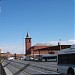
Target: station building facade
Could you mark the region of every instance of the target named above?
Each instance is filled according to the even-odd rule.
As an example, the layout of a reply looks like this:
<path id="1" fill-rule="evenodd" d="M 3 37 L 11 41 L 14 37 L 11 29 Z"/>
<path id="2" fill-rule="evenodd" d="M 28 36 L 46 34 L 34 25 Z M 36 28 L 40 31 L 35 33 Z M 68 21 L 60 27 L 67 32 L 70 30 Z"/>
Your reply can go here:
<path id="1" fill-rule="evenodd" d="M 25 39 L 25 43 L 26 55 L 28 55 L 33 57 L 37 55 L 51 54 L 58 54 L 58 51 L 62 49 L 68 48 L 72 45 L 60 45 L 59 41 L 58 43 L 59 44 L 55 46 L 51 45 L 37 44 L 33 46 L 32 45 L 32 38 L 30 37 L 29 36 L 28 32 Z"/>

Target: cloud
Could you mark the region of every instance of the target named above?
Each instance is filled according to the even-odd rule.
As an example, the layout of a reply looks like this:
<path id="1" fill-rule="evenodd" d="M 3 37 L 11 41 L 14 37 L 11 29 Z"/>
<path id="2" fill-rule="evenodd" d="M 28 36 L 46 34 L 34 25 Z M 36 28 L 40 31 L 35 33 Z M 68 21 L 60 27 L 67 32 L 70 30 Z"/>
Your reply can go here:
<path id="1" fill-rule="evenodd" d="M 20 54 L 24 53 L 22 46 L 16 45 L 4 45 L 2 46 L 2 50 L 4 53 L 8 52 L 13 53 L 17 53 L 19 54 L 22 53 Z"/>
<path id="2" fill-rule="evenodd" d="M 73 39 L 66 41 L 66 44 L 75 44 L 75 40 L 71 40 Z"/>
<path id="3" fill-rule="evenodd" d="M 51 44 L 55 45 L 59 44 L 57 43 L 60 42 L 61 45 L 70 45 L 75 44 L 75 40 L 71 39 L 71 40 L 64 41 L 50 41 Z"/>
<path id="4" fill-rule="evenodd" d="M 34 46 L 38 46 L 42 45 L 45 46 L 43 45 L 48 46 L 53 46 L 58 45 L 58 42 L 60 42 L 61 45 L 70 45 L 75 44 L 75 40 L 73 39 L 69 39 L 71 40 L 64 41 L 60 40 L 62 41 L 54 41 L 44 42 L 34 44 Z"/>

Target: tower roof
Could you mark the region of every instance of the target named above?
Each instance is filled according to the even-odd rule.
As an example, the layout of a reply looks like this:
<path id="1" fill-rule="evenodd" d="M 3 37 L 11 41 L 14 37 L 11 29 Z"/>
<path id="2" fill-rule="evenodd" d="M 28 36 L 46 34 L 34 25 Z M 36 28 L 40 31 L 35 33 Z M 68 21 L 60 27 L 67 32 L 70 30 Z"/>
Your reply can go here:
<path id="1" fill-rule="evenodd" d="M 26 38 L 30 38 L 28 31 L 26 37 Z"/>
<path id="2" fill-rule="evenodd" d="M 28 31 L 26 37 L 29 37 Z"/>

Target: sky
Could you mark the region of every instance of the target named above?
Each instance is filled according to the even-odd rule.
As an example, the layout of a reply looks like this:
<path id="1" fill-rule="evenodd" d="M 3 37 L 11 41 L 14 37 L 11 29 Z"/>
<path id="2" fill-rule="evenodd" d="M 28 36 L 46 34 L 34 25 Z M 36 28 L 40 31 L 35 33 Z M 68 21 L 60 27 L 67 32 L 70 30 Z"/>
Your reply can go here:
<path id="1" fill-rule="evenodd" d="M 32 45 L 35 45 L 37 43 L 48 43 L 57 44 L 58 41 L 60 41 L 59 38 L 60 40 L 61 38 L 61 43 L 68 44 L 73 44 L 75 40 L 74 25 L 75 25 L 74 22 L 74 16 L 75 18 L 74 12 L 75 8 L 74 8 L 75 6 L 74 5 L 75 1 L 73 0 L 0 0 L 0 47 L 4 52 L 19 53 L 24 53 L 25 46 L 24 42 L 25 42 L 24 38 L 26 37 L 27 32 L 29 32 L 29 35 L 32 39 Z"/>

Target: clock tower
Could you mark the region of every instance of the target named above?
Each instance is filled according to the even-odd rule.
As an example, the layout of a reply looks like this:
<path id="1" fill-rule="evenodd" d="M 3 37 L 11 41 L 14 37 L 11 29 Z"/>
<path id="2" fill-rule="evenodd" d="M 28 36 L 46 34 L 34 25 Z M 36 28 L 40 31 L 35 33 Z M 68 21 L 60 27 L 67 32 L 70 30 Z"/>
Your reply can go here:
<path id="1" fill-rule="evenodd" d="M 31 52 L 29 48 L 31 47 L 31 38 L 29 36 L 28 31 L 25 39 L 25 43 L 26 51 L 26 55 L 30 54 Z"/>

